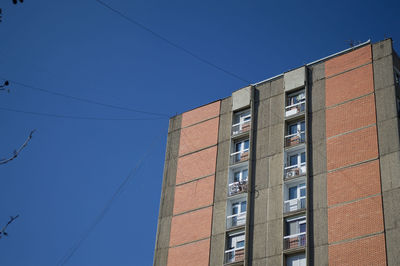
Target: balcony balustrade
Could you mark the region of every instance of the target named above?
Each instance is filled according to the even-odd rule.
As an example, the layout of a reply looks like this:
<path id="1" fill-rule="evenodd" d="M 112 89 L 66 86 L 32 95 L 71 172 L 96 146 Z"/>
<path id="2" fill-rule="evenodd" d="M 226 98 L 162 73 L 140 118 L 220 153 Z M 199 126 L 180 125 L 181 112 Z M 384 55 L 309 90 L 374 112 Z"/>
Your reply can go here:
<path id="1" fill-rule="evenodd" d="M 303 247 L 306 245 L 306 234 L 305 232 L 297 234 L 286 236 L 284 238 L 284 250 L 292 249 L 296 248 Z"/>
<path id="2" fill-rule="evenodd" d="M 226 251 L 225 252 L 225 263 L 230 263 L 242 261 L 244 260 L 244 247 L 242 247 L 240 248 L 231 249 Z"/>
<path id="3" fill-rule="evenodd" d="M 301 197 L 299 198 L 293 199 L 284 201 L 284 213 L 295 211 L 303 209 L 307 208 L 306 207 L 306 197 Z"/>
<path id="4" fill-rule="evenodd" d="M 233 125 L 232 128 L 232 136 L 238 135 L 249 131 L 251 127 L 251 121 L 249 120 L 247 121 L 243 121 L 239 123 Z"/>
<path id="5" fill-rule="evenodd" d="M 306 164 L 305 162 L 298 165 L 294 165 L 290 166 L 284 168 L 284 177 L 286 178 L 290 178 L 300 176 L 306 174 Z"/>
<path id="6" fill-rule="evenodd" d="M 232 153 L 230 157 L 230 163 L 231 165 L 234 164 L 246 161 L 249 159 L 249 149 L 245 149 L 237 152 Z"/>
<path id="7" fill-rule="evenodd" d="M 285 147 L 291 147 L 295 146 L 299 144 L 305 143 L 305 131 L 299 131 L 297 133 L 285 136 Z"/>
<path id="8" fill-rule="evenodd" d="M 285 116 L 286 118 L 300 113 L 305 111 L 305 101 L 304 101 L 285 107 Z"/>
<path id="9" fill-rule="evenodd" d="M 228 187 L 228 195 L 231 196 L 235 195 L 240 193 L 247 192 L 247 180 L 241 180 L 241 181 L 230 183 Z"/>
<path id="10" fill-rule="evenodd" d="M 227 227 L 228 229 L 233 227 L 245 225 L 246 221 L 246 212 L 242 212 L 242 213 L 235 214 L 233 215 L 227 216 Z"/>

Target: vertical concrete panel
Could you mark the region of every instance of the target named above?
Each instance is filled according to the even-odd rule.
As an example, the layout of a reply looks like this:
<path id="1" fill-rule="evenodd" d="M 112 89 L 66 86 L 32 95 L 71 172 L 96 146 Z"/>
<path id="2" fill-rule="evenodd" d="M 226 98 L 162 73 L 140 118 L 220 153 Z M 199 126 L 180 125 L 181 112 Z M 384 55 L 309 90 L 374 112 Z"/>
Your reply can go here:
<path id="1" fill-rule="evenodd" d="M 157 231 L 156 242 L 153 264 L 156 266 L 163 266 L 167 265 L 168 250 L 168 246 L 170 238 L 170 232 L 172 215 L 174 200 L 174 192 L 177 163 L 179 144 L 181 121 L 181 114 L 170 119 L 168 138 L 167 140 L 166 155 L 163 178 L 163 182 L 160 202 L 160 206 Z"/>
<path id="2" fill-rule="evenodd" d="M 309 67 L 308 88 L 307 95 L 308 104 L 307 129 L 308 149 L 307 160 L 309 161 L 308 168 L 308 172 L 309 178 L 307 182 L 308 212 L 307 217 L 309 242 L 309 246 L 307 256 L 309 265 L 328 265 L 327 249 L 328 237 L 328 231 L 327 224 L 328 220 L 327 213 L 327 200 L 326 193 L 327 189 L 326 185 L 327 181 L 326 172 L 326 124 L 325 97 L 326 93 L 325 86 L 325 64 L 323 62 Z"/>
<path id="3" fill-rule="evenodd" d="M 221 101 L 221 111 L 219 127 L 218 146 L 216 181 L 214 191 L 214 199 L 211 243 L 210 254 L 210 265 L 223 265 L 224 260 L 225 242 L 226 211 L 227 186 L 228 182 L 228 170 L 230 146 L 230 137 L 232 122 L 232 97 L 229 97 Z"/>
<path id="4" fill-rule="evenodd" d="M 373 54 L 374 84 L 376 95 L 377 125 L 378 129 L 378 140 L 380 160 L 382 190 L 383 192 L 383 209 L 386 233 L 385 235 L 387 258 L 388 265 L 392 266 L 400 264 L 400 260 L 398 255 L 400 251 L 400 204 L 397 203 L 400 198 L 400 163 L 399 124 L 397 115 L 396 100 L 396 94 L 394 81 L 393 62 L 397 62 L 397 56 L 393 50 L 391 38 L 375 44 L 372 47 Z"/>

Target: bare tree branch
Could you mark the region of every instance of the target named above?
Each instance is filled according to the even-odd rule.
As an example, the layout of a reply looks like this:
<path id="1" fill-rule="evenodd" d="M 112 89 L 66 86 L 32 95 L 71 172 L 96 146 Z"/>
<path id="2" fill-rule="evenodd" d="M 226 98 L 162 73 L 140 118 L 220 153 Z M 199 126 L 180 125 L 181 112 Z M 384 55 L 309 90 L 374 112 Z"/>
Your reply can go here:
<path id="1" fill-rule="evenodd" d="M 4 164 L 9 162 L 17 157 L 21 151 L 25 148 L 32 137 L 33 133 L 37 130 L 32 130 L 29 135 L 27 139 L 18 150 L 15 150 L 12 156 L 7 159 L 2 159 L 0 160 L 0 164 Z"/>
<path id="2" fill-rule="evenodd" d="M 5 226 L 4 226 L 0 232 L 0 239 L 4 234 L 4 236 L 8 236 L 8 233 L 6 231 L 7 227 L 16 219 L 20 216 L 18 215 L 14 216 L 15 217 L 11 216 L 10 215 L 10 219 Z"/>

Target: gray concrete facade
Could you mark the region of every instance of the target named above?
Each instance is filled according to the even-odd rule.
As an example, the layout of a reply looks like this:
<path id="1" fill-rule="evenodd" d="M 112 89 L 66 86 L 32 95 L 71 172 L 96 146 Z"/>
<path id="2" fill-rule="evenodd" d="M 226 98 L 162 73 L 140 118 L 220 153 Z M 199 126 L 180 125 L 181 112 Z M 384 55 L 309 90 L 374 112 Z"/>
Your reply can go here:
<path id="1" fill-rule="evenodd" d="M 309 265 L 323 266 L 329 264 L 328 257 L 328 231 L 327 184 L 326 149 L 326 137 L 325 98 L 325 64 L 323 62 L 309 67 L 308 72 L 308 78 L 309 82 L 308 86 L 307 127 L 308 155 L 307 153 L 308 167 L 308 172 L 309 178 L 307 183 L 308 211 L 307 219 L 308 229 L 308 252 L 307 256 Z"/>
<path id="2" fill-rule="evenodd" d="M 229 97 L 221 101 L 218 140 L 218 147 L 216 167 L 216 172 L 214 194 L 214 199 L 213 214 L 212 227 L 210 251 L 210 265 L 223 265 L 224 261 L 226 232 L 226 218 L 227 196 L 228 172 L 230 148 L 231 145 L 230 140 L 230 136 L 232 124 L 232 97 Z"/>
<path id="3" fill-rule="evenodd" d="M 387 260 L 388 266 L 400 265 L 400 258 L 398 255 L 400 252 L 400 194 L 400 143 L 398 115 L 396 104 L 396 89 L 393 66 L 399 61 L 397 56 L 393 51 L 391 38 L 372 45 L 373 59 L 374 84 L 376 99 L 377 122 L 379 154 L 380 162 L 384 220 Z"/>
<path id="4" fill-rule="evenodd" d="M 155 249 L 153 265 L 156 266 L 162 266 L 167 265 L 171 223 L 173 212 L 175 188 L 179 147 L 180 139 L 180 133 L 182 117 L 180 114 L 170 119 L 168 134 L 164 168 L 162 189 L 159 214 Z"/>

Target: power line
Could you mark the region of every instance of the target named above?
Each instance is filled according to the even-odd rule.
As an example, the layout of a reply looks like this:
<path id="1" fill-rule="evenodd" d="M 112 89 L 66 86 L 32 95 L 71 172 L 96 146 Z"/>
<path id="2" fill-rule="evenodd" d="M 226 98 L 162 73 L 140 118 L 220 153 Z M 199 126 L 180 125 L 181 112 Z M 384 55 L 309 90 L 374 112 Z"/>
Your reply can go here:
<path id="1" fill-rule="evenodd" d="M 129 22 L 139 27 L 148 32 L 157 38 L 182 51 L 199 61 L 210 66 L 235 78 L 246 83 L 246 84 L 250 84 L 251 82 L 244 78 L 213 63 L 197 55 L 189 50 L 178 44 L 170 40 L 151 29 L 143 24 L 132 18 L 124 14 L 120 11 L 114 8 L 100 0 L 94 0 L 97 2 L 108 9 L 120 16 Z"/>
<path id="2" fill-rule="evenodd" d="M 113 118 L 93 117 L 78 116 L 66 115 L 49 113 L 45 113 L 33 111 L 28 111 L 9 108 L 4 107 L 0 107 L 0 110 L 19 113 L 34 115 L 39 116 L 43 116 L 56 118 L 65 119 L 88 120 L 109 121 L 123 121 L 144 120 L 155 120 L 166 119 L 164 118 Z"/>
<path id="3" fill-rule="evenodd" d="M 66 264 L 69 260 L 75 253 L 90 234 L 101 221 L 105 216 L 114 202 L 118 197 L 124 190 L 131 180 L 134 178 L 145 159 L 148 156 L 155 146 L 156 142 L 161 136 L 162 135 L 156 136 L 152 142 L 142 158 L 138 162 L 131 170 L 129 174 L 123 181 L 116 190 L 111 198 L 106 204 L 100 213 L 96 218 L 88 229 L 83 233 L 81 237 L 67 252 L 59 261 L 57 264 L 61 266 Z"/>
<path id="4" fill-rule="evenodd" d="M 14 83 L 21 86 L 32 89 L 33 90 L 44 92 L 49 94 L 67 98 L 72 99 L 78 101 L 101 106 L 115 109 L 129 111 L 144 114 L 157 116 L 166 117 L 170 117 L 168 114 L 151 112 L 135 109 L 130 108 L 106 103 L 93 100 L 86 98 L 74 96 L 58 92 L 53 91 L 30 85 L 20 82 L 13 80 L 8 79 L 9 83 Z M 5 77 L 1 79 L 5 80 Z"/>

